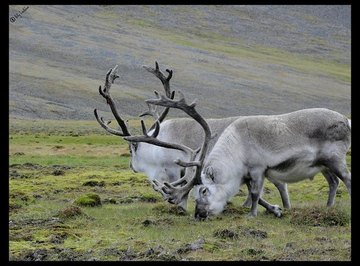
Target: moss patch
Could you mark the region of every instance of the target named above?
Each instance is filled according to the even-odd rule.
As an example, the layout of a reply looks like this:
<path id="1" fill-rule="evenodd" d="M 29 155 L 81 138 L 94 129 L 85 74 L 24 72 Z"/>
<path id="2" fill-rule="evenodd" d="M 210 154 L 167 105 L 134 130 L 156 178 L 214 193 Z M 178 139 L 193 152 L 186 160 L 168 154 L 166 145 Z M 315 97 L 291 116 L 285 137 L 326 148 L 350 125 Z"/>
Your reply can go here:
<path id="1" fill-rule="evenodd" d="M 100 196 L 94 193 L 87 193 L 89 194 L 82 195 L 78 198 L 76 199 L 74 203 L 81 206 L 89 206 L 93 207 L 95 206 L 99 206 L 101 205 L 101 201 Z"/>

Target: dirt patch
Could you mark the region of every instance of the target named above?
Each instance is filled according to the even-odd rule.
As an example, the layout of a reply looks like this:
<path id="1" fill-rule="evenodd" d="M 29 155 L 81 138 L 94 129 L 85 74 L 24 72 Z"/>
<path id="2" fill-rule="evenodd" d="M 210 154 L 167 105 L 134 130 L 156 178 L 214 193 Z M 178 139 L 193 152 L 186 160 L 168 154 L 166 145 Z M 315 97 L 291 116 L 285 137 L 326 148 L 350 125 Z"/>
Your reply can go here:
<path id="1" fill-rule="evenodd" d="M 86 254 L 85 252 L 77 251 L 73 249 L 67 248 L 55 248 L 52 255 L 52 260 L 69 261 L 78 261 L 89 260 L 91 256 L 91 254 Z"/>
<path id="2" fill-rule="evenodd" d="M 44 249 L 38 249 L 40 250 L 31 251 L 27 253 L 24 257 L 24 260 L 27 261 L 41 261 L 45 260 L 48 255 L 48 250 Z"/>
<path id="3" fill-rule="evenodd" d="M 73 168 L 71 166 L 63 165 L 53 165 L 50 167 L 63 170 L 69 170 Z"/>
<path id="4" fill-rule="evenodd" d="M 37 173 L 29 173 L 28 171 L 22 172 L 25 169 L 10 169 L 9 174 L 9 178 L 12 179 L 24 179 L 33 178 L 38 176 Z"/>
<path id="5" fill-rule="evenodd" d="M 68 233 L 64 232 L 59 232 L 61 233 L 54 234 L 50 236 L 49 241 L 54 244 L 60 244 L 64 243 L 64 242 L 67 238 L 68 237 Z"/>
<path id="6" fill-rule="evenodd" d="M 192 243 L 187 244 L 182 247 L 180 247 L 177 251 L 177 253 L 182 254 L 186 253 L 200 249 L 204 249 L 203 248 L 205 241 L 205 240 L 201 238 Z"/>
<path id="7" fill-rule="evenodd" d="M 72 167 L 65 165 L 53 165 L 50 167 L 54 169 L 51 174 L 55 176 L 60 176 L 65 175 L 65 172 L 70 169 L 72 168 Z"/>
<path id="8" fill-rule="evenodd" d="M 33 163 L 27 162 L 23 164 L 14 164 L 10 165 L 10 168 L 21 169 L 27 169 L 34 170 L 38 170 L 44 168 L 41 165 Z"/>
<path id="9" fill-rule="evenodd" d="M 180 207 L 175 205 L 172 205 L 165 203 L 157 205 L 153 209 L 154 211 L 159 213 L 162 214 L 171 214 L 183 216 L 187 215 L 187 211 Z"/>
<path id="10" fill-rule="evenodd" d="M 82 261 L 97 260 L 93 256 L 93 252 L 87 252 L 75 250 L 76 249 L 66 248 L 55 247 L 50 249 L 41 249 L 29 250 L 23 251 L 23 253 L 15 257 L 10 257 L 10 260 L 15 261 Z"/>
<path id="11" fill-rule="evenodd" d="M 9 196 L 9 198 L 11 203 L 13 199 L 14 200 L 21 201 L 21 203 L 28 203 L 33 201 L 34 199 L 32 197 L 21 191 L 13 191 Z"/>
<path id="12" fill-rule="evenodd" d="M 178 252 L 171 252 L 165 249 L 160 245 L 157 246 L 153 248 L 152 247 L 143 252 L 139 253 L 138 256 L 140 258 L 148 260 L 165 261 L 176 261 L 181 260 L 180 256 L 176 253 Z"/>
<path id="13" fill-rule="evenodd" d="M 60 169 L 57 169 L 53 171 L 52 174 L 52 175 L 56 176 L 60 176 L 65 175 L 65 171 Z"/>
<path id="14" fill-rule="evenodd" d="M 28 232 L 23 232 L 25 231 L 21 229 L 19 230 L 10 230 L 9 233 L 9 241 L 31 241 L 33 240 L 33 236 L 32 234 Z"/>
<path id="15" fill-rule="evenodd" d="M 348 225 L 350 220 L 350 216 L 343 210 L 335 207 L 330 208 L 320 207 L 314 207 L 310 208 L 293 208 L 290 212 L 290 223 L 299 225 L 318 226 L 344 226 Z"/>
<path id="16" fill-rule="evenodd" d="M 83 211 L 77 206 L 71 205 L 72 206 L 68 206 L 58 212 L 58 217 L 65 219 L 72 218 L 77 216 L 84 215 Z"/>
<path id="17" fill-rule="evenodd" d="M 224 230 L 218 230 L 213 233 L 214 237 L 225 239 L 237 239 L 239 238 L 239 234 L 231 230 L 227 229 L 222 229 Z"/>
<path id="18" fill-rule="evenodd" d="M 242 206 L 238 206 L 236 207 L 232 204 L 227 204 L 223 212 L 223 215 L 230 216 L 242 216 L 248 213 L 249 213 L 250 208 L 249 208 Z"/>
<path id="19" fill-rule="evenodd" d="M 243 235 L 249 237 L 260 239 L 264 239 L 268 237 L 268 235 L 266 231 L 259 230 L 255 229 L 252 229 L 244 228 L 245 229 L 241 229 L 242 236 Z"/>
<path id="20" fill-rule="evenodd" d="M 11 179 L 20 178 L 24 178 L 22 177 L 23 175 L 21 174 L 17 172 L 19 171 L 15 170 L 11 170 L 10 172 L 9 170 L 9 176 Z"/>
<path id="21" fill-rule="evenodd" d="M 167 218 L 160 218 L 162 219 L 153 220 L 147 219 L 142 222 L 142 224 L 144 227 L 155 226 L 160 226 L 173 225 L 174 223 L 175 222 L 171 219 Z"/>

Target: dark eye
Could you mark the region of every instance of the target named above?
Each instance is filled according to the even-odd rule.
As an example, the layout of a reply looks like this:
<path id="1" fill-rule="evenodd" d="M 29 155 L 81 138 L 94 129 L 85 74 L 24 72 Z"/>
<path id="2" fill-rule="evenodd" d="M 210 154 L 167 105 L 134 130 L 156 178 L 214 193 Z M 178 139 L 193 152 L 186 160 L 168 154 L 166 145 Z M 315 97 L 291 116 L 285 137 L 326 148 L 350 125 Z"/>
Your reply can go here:
<path id="1" fill-rule="evenodd" d="M 208 195 L 209 192 L 207 187 L 204 187 L 200 188 L 200 193 L 203 197 L 204 196 Z"/>

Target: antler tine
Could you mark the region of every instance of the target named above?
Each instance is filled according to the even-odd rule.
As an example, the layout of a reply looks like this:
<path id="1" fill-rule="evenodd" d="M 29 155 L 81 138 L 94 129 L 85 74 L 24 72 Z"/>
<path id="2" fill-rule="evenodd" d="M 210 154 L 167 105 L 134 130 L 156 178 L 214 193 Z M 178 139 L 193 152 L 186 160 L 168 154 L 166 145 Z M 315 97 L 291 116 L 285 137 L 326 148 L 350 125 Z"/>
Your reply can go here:
<path id="1" fill-rule="evenodd" d="M 159 66 L 157 61 L 155 61 L 155 69 L 151 67 L 145 66 L 143 66 L 147 71 L 153 74 L 158 78 L 159 78 L 164 88 L 165 94 L 168 98 L 173 99 L 174 99 L 174 91 L 170 91 L 170 79 L 171 79 L 173 75 L 173 71 L 168 69 L 165 70 L 168 74 L 167 78 L 161 71 L 160 72 Z M 160 123 L 165 119 L 169 111 L 169 107 L 166 107 L 162 112 L 158 119 Z M 152 130 L 155 126 L 155 124 L 153 124 L 150 128 L 149 130 Z"/>
<path id="2" fill-rule="evenodd" d="M 143 120 L 141 120 L 141 124 L 143 133 L 145 137 L 150 138 L 156 138 L 160 130 L 160 123 L 157 121 L 155 124 L 155 129 L 153 133 L 152 133 L 150 137 L 148 134 L 148 130 L 147 132 L 145 124 Z"/>
<path id="3" fill-rule="evenodd" d="M 147 71 L 153 74 L 158 78 L 159 78 L 162 83 L 163 84 L 166 95 L 166 96 L 170 98 L 171 94 L 170 85 L 170 79 L 172 78 L 173 72 L 172 70 L 166 69 L 166 73 L 167 71 L 169 73 L 167 77 L 160 71 L 159 66 L 157 61 L 155 61 L 155 69 L 151 67 L 145 66 L 143 66 Z"/>
<path id="4" fill-rule="evenodd" d="M 110 133 L 113 134 L 120 136 L 130 136 L 126 123 L 121 118 L 116 109 L 116 107 L 115 103 L 110 94 L 111 84 L 113 84 L 115 80 L 115 79 L 119 77 L 117 74 L 118 65 L 117 65 L 112 69 L 111 69 L 107 72 L 105 80 L 104 89 L 102 89 L 100 85 L 99 88 L 99 94 L 106 99 L 106 101 L 109 106 L 122 131 L 122 132 L 113 129 L 104 124 L 102 119 L 99 119 L 96 109 L 94 111 L 95 116 L 100 125 Z"/>

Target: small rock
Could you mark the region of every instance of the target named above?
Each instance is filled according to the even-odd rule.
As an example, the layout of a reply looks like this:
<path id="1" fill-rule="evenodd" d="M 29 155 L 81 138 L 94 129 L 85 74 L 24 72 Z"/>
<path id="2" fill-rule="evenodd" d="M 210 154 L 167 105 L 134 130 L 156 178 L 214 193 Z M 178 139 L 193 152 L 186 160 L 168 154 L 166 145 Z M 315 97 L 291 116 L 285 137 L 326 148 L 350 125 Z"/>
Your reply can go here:
<path id="1" fill-rule="evenodd" d="M 264 239 L 265 238 L 267 238 L 267 232 L 260 230 L 251 229 L 244 231 L 244 235 L 252 236 L 252 237 Z"/>

